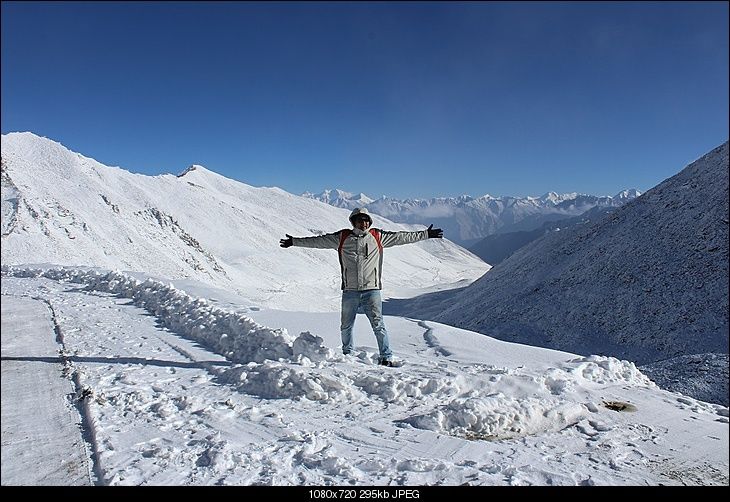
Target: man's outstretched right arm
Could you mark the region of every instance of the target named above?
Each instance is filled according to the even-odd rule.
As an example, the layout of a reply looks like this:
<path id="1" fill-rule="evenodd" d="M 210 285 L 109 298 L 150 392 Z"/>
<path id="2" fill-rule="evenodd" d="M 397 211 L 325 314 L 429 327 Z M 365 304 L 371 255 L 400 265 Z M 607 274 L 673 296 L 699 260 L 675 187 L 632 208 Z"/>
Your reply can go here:
<path id="1" fill-rule="evenodd" d="M 297 238 L 285 233 L 287 239 L 280 239 L 280 246 L 286 248 L 293 246 L 313 248 L 324 249 L 338 249 L 340 238 L 340 231 L 319 236 Z"/>

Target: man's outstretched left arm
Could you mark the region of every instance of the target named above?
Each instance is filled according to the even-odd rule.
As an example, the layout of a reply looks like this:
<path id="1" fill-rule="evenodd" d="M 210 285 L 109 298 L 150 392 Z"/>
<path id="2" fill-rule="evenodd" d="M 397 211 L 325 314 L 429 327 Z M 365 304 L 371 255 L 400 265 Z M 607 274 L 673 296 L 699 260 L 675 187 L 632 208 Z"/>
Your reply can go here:
<path id="1" fill-rule="evenodd" d="M 431 238 L 443 238 L 443 232 L 440 228 L 434 229 L 432 223 L 427 230 L 415 231 L 411 232 L 407 231 L 395 232 L 381 230 L 381 240 L 383 247 L 389 247 L 408 244 Z"/>

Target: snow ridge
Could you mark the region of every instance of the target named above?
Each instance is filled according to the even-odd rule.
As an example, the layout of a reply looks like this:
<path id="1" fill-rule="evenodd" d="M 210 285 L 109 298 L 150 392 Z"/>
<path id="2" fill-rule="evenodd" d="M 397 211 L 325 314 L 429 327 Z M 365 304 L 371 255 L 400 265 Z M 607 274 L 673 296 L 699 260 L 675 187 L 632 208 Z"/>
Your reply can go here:
<path id="1" fill-rule="evenodd" d="M 196 298 L 174 287 L 152 279 L 142 281 L 118 271 L 107 272 L 74 268 L 52 268 L 48 269 L 20 268 L 2 265 L 2 274 L 17 277 L 43 277 L 55 280 L 86 285 L 87 290 L 104 292 L 132 299 L 134 303 L 152 313 L 170 330 L 198 341 L 207 347 L 237 363 L 262 362 L 267 359 L 291 358 L 293 354 L 292 339 L 285 330 L 275 330 L 260 325 L 246 316 L 211 306 L 206 299 Z"/>

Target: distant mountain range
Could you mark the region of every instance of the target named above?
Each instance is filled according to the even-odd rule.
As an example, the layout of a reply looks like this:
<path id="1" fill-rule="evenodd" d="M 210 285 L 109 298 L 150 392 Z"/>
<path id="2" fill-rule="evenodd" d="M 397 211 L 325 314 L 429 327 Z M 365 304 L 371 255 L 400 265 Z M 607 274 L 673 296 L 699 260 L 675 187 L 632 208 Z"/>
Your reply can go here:
<path id="1" fill-rule="evenodd" d="M 465 247 L 470 247 L 482 239 L 493 234 L 533 230 L 541 227 L 544 223 L 577 216 L 595 207 L 618 207 L 639 196 L 640 192 L 634 189 L 624 190 L 613 196 L 598 196 L 574 193 L 558 195 L 552 191 L 540 197 L 493 197 L 487 194 L 476 198 L 468 196 L 421 199 L 397 199 L 383 196 L 379 199 L 374 199 L 362 193 L 355 194 L 341 190 L 328 189 L 318 194 L 307 192 L 302 195 L 338 207 L 350 209 L 357 207 L 367 207 L 371 212 L 397 222 L 428 225 L 432 223 L 444 230 L 446 237 Z"/>

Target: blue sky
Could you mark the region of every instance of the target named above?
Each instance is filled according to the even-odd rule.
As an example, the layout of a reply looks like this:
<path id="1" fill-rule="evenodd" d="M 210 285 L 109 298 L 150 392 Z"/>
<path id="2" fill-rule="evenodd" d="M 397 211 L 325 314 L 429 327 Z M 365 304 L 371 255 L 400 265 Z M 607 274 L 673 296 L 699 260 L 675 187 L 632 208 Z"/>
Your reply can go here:
<path id="1" fill-rule="evenodd" d="M 145 174 L 177 173 L 196 163 L 253 186 L 278 186 L 293 193 L 339 188 L 372 196 L 417 197 L 467 195 L 541 195 L 548 191 L 612 195 L 625 188 L 648 190 L 728 138 L 728 2 L 280 2 L 2 2 L 2 132 L 32 131 L 106 164 Z"/>

